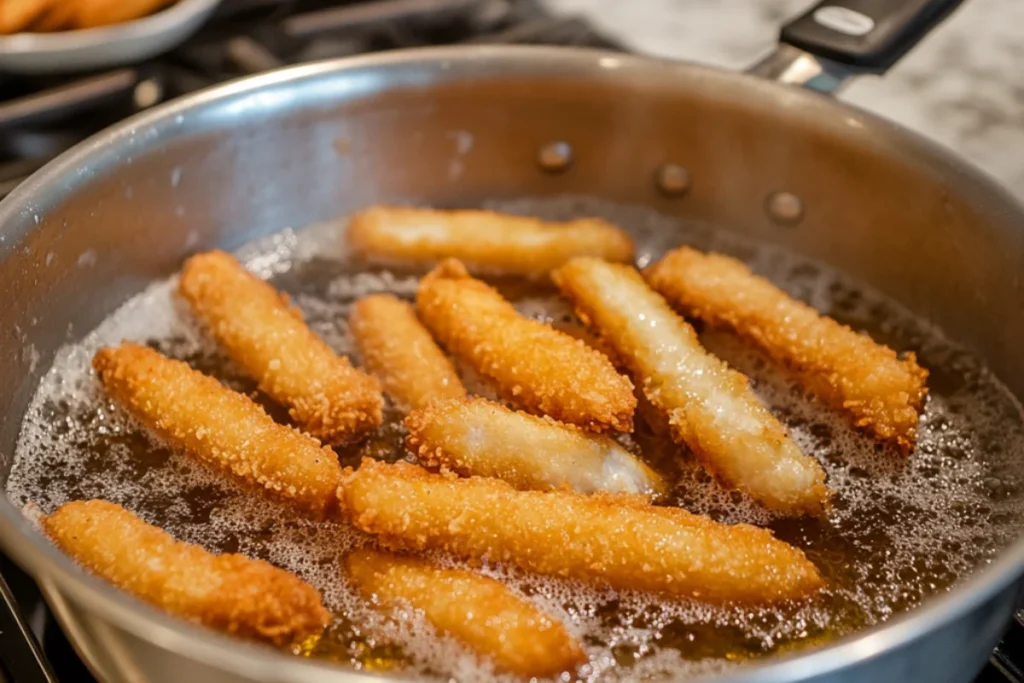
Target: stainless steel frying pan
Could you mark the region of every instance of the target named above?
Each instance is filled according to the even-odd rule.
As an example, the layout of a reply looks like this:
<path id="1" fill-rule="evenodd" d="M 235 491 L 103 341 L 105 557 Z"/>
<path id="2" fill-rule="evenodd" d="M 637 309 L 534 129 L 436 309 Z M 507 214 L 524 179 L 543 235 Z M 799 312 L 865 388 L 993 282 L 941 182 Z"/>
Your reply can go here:
<path id="1" fill-rule="evenodd" d="M 189 251 L 217 246 L 230 248 L 286 226 L 301 226 L 386 199 L 456 205 L 505 197 L 578 194 L 652 207 L 666 214 L 703 220 L 822 259 L 894 297 L 976 351 L 1011 390 L 1024 397 L 1024 362 L 1018 349 L 1024 326 L 1024 212 L 1010 197 L 955 156 L 883 120 L 800 88 L 739 74 L 607 53 L 545 48 L 458 47 L 386 54 L 292 68 L 216 88 L 143 114 L 76 147 L 23 184 L 0 205 L 0 471 L 6 479 L 23 412 L 58 345 L 82 334 L 149 281 L 173 273 Z M 173 620 L 86 576 L 44 540 L 6 500 L 0 500 L 0 542 L 36 578 L 77 648 L 101 678 L 113 682 L 281 682 L 347 681 L 365 677 L 227 639 Z M 735 669 L 733 681 L 964 681 L 976 671 L 1010 618 L 1024 566 L 1024 543 L 1017 543 L 969 581 L 886 625 L 826 647 Z M 957 2 L 831 0 L 784 30 L 786 45 L 756 69 L 763 75 L 828 91 L 859 70 L 882 71 Z"/>

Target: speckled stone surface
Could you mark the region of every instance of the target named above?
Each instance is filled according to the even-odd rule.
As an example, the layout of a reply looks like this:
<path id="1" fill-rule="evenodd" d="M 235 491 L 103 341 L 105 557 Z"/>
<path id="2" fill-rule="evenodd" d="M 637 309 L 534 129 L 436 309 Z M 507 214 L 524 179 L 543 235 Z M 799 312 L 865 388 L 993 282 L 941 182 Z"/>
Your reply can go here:
<path id="1" fill-rule="evenodd" d="M 865 77 L 851 84 L 841 98 L 910 127 L 957 151 L 1024 199 L 1024 0 L 966 0 L 962 7 L 889 72 L 884 78 Z M 604 33 L 640 53 L 695 61 L 733 69 L 743 69 L 771 50 L 780 24 L 815 3 L 805 0 L 543 0 L 553 12 L 582 14 Z"/>

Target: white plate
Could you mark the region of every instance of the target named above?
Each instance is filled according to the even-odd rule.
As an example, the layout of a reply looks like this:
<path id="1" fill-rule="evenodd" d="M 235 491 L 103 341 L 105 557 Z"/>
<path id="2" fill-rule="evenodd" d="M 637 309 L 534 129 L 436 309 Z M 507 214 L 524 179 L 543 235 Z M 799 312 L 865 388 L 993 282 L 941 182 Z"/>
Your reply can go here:
<path id="1" fill-rule="evenodd" d="M 0 37 L 0 71 L 24 74 L 66 73 L 92 70 L 121 65 L 146 59 L 177 46 L 197 30 L 209 17 L 220 0 L 180 0 L 176 4 L 155 14 L 132 21 L 90 29 L 47 33 L 23 33 Z"/>

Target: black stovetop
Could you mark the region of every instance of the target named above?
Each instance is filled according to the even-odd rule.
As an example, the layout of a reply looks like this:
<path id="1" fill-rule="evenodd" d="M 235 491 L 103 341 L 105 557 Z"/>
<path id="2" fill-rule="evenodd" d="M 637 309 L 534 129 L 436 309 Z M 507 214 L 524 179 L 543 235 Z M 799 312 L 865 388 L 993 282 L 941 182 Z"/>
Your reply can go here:
<path id="1" fill-rule="evenodd" d="M 10 192 L 19 182 L 68 147 L 127 116 L 167 100 L 227 80 L 288 64 L 375 51 L 435 44 L 476 43 L 525 43 L 620 48 L 578 17 L 549 15 L 533 0 L 376 0 L 358 3 L 323 0 L 225 0 L 211 22 L 201 32 L 167 55 L 134 65 L 93 74 L 29 78 L 0 74 L 0 198 Z M 0 554 L 0 683 L 87 683 L 94 680 L 56 624 L 32 580 Z M 1024 619 L 1020 617 L 974 683 L 1024 683 Z"/>

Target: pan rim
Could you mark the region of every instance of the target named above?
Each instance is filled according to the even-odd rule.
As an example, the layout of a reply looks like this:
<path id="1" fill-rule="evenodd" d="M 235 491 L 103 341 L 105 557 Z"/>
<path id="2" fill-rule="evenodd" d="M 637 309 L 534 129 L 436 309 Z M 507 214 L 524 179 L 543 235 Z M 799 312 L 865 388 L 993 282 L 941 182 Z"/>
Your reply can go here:
<path id="1" fill-rule="evenodd" d="M 20 55 L 42 51 L 71 52 L 126 38 L 148 38 L 166 31 L 200 13 L 214 9 L 221 0 L 181 0 L 174 4 L 147 15 L 118 23 L 87 28 L 44 33 L 27 31 L 0 37 L 0 55 Z"/>
<path id="2" fill-rule="evenodd" d="M 845 115 L 828 125 L 864 125 L 875 137 L 874 144 L 906 148 L 916 160 L 965 177 L 973 188 L 1007 211 L 1024 216 L 1019 202 L 982 172 L 930 140 L 892 122 L 818 94 L 711 67 L 589 49 L 512 46 L 452 46 L 410 49 L 293 66 L 226 83 L 173 101 L 137 115 L 91 137 L 53 160 L 0 202 L 0 233 L 8 238 L 0 250 L 0 259 L 17 247 L 34 226 L 34 216 L 44 209 L 35 199 L 48 189 L 65 183 L 64 192 L 72 192 L 77 171 L 98 161 L 101 170 L 116 162 L 107 152 L 147 137 L 141 131 L 171 132 L 184 116 L 250 99 L 275 87 L 372 70 L 432 69 L 455 81 L 480 77 L 485 67 L 503 64 L 516 74 L 550 76 L 553 68 L 561 72 L 597 77 L 612 72 L 653 71 L 662 77 L 677 76 L 680 82 L 715 81 L 747 97 L 752 93 L 776 106 L 797 109 L 796 115 L 818 117 L 822 111 Z M 297 658 L 210 631 L 171 617 L 80 570 L 68 557 L 58 551 L 5 496 L 0 496 L 0 546 L 39 580 L 44 591 L 95 611 L 124 630 L 157 647 L 252 680 L 299 681 L 340 680 L 381 680 L 380 676 L 342 669 L 332 664 Z M 889 621 L 815 648 L 744 664 L 721 676 L 688 679 L 695 681 L 747 681 L 754 683 L 797 680 L 831 673 L 878 657 L 915 640 L 967 613 L 1016 582 L 1024 568 L 1024 535 L 1000 553 L 996 560 L 947 592 Z M 269 109 L 285 106 L 279 102 L 264 105 Z M 396 86 L 367 85 L 388 91 Z M 613 75 L 625 83 L 630 75 Z"/>

